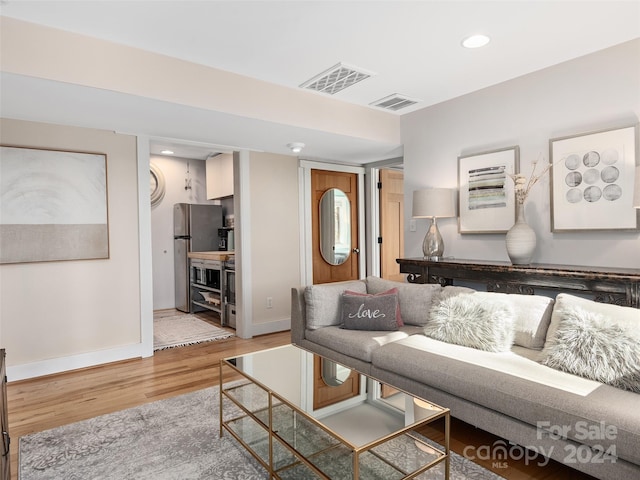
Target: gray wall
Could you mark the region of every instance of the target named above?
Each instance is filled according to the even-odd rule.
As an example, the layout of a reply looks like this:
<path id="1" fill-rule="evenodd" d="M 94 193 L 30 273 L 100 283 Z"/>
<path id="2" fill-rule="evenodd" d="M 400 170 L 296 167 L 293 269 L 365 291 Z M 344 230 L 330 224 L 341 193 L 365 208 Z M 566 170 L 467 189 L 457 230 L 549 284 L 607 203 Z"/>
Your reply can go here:
<path id="1" fill-rule="evenodd" d="M 417 219 L 417 232 L 409 232 L 412 191 L 420 188 L 438 186 L 457 187 L 457 156 L 516 145 L 520 146 L 520 171 L 529 176 L 533 161 L 542 153 L 548 162 L 549 139 L 636 124 L 640 115 L 640 39 L 520 77 L 404 116 L 401 121 L 405 156 L 405 251 L 406 257 L 422 257 L 421 245 L 428 226 L 426 220 Z M 548 175 L 533 187 L 525 206 L 526 218 L 536 233 L 538 242 L 533 262 L 640 268 L 640 231 L 626 232 L 619 231 L 550 233 L 550 218 L 549 179 Z M 456 219 L 442 219 L 439 224 L 445 243 L 445 256 L 471 259 L 508 260 L 504 244 L 504 234 L 458 234 Z"/>

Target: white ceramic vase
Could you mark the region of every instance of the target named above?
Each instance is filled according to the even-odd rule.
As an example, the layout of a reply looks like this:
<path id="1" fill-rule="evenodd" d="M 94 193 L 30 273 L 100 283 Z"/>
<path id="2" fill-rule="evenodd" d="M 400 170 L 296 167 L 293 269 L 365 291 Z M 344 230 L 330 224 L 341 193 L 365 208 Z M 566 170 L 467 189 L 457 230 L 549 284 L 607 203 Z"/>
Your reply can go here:
<path id="1" fill-rule="evenodd" d="M 516 221 L 513 227 L 506 233 L 506 249 L 512 264 L 529 264 L 534 253 L 537 241 L 535 232 L 526 222 L 524 212 L 524 203 L 516 202 Z"/>

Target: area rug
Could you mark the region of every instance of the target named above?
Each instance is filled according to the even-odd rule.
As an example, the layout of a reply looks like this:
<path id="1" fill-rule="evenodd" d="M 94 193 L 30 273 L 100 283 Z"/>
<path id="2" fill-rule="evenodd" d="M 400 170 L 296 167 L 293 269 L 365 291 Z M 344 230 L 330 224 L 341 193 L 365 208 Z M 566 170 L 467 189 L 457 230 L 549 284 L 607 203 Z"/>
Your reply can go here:
<path id="1" fill-rule="evenodd" d="M 217 386 L 191 393 L 147 404 L 19 438 L 19 479 L 24 480 L 84 480 L 91 479 L 190 480 L 203 479 L 248 480 L 269 478 L 266 472 L 228 433 L 219 438 L 219 392 Z M 451 460 L 451 480 L 469 479 L 496 480 L 500 477 L 454 453 Z M 443 478 L 443 468 L 417 477 L 424 480 Z"/>
<path id="2" fill-rule="evenodd" d="M 199 343 L 229 338 L 234 336 L 234 334 L 221 328 L 212 325 L 189 314 L 183 314 L 171 316 L 154 318 L 154 351 L 183 346 Z"/>

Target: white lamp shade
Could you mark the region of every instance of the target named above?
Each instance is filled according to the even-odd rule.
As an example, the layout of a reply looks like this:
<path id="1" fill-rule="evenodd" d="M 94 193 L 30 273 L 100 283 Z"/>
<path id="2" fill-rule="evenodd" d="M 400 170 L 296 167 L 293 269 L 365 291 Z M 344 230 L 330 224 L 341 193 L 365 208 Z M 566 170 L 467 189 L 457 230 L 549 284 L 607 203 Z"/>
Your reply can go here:
<path id="1" fill-rule="evenodd" d="M 636 208 L 640 208 L 640 166 L 636 166 L 635 175 L 634 197 L 633 202 L 633 206 Z"/>
<path id="2" fill-rule="evenodd" d="M 413 197 L 412 216 L 415 218 L 423 218 L 456 217 L 456 189 L 440 188 L 428 188 L 430 189 L 417 190 L 413 192 Z"/>

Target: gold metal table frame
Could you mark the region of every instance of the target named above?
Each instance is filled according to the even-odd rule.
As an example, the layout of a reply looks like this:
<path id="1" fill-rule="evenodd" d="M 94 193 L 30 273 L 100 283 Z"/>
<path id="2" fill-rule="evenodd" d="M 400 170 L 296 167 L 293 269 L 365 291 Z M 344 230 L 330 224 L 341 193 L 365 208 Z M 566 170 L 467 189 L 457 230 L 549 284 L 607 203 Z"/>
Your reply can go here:
<path id="1" fill-rule="evenodd" d="M 430 406 L 433 414 L 365 444 L 357 445 L 330 428 L 266 384 L 236 366 L 238 359 L 284 348 L 294 348 L 305 352 L 298 347 L 290 345 L 220 360 L 220 437 L 227 431 L 269 472 L 270 478 L 283 479 L 316 478 L 326 479 L 333 478 L 367 479 L 372 478 L 388 480 L 414 478 L 438 464 L 444 462 L 445 478 L 449 479 L 450 463 L 450 448 L 449 444 L 450 410 L 409 394 L 404 394 Z M 442 450 L 427 443 L 415 430 L 444 417 L 444 444 Z M 386 453 L 384 449 L 391 448 L 393 442 L 412 454 L 399 461 Z M 225 384 L 222 379 L 233 377 L 238 378 L 240 374 L 240 380 Z M 286 368 L 282 365 L 272 365 L 273 369 Z M 379 475 L 374 475 L 372 467 L 378 468 Z M 361 373 L 365 377 L 377 381 Z"/>

